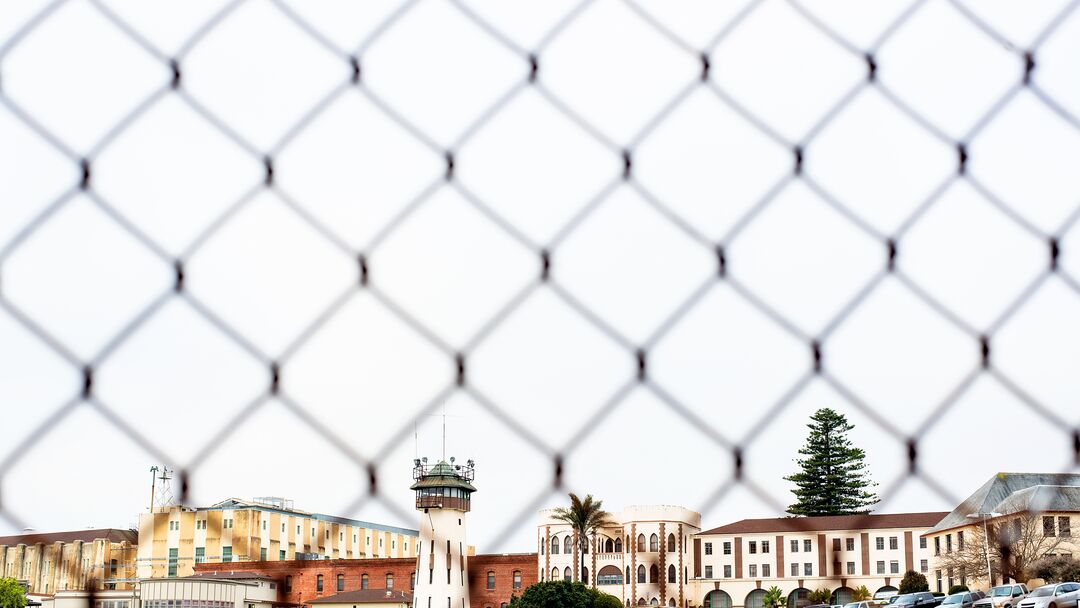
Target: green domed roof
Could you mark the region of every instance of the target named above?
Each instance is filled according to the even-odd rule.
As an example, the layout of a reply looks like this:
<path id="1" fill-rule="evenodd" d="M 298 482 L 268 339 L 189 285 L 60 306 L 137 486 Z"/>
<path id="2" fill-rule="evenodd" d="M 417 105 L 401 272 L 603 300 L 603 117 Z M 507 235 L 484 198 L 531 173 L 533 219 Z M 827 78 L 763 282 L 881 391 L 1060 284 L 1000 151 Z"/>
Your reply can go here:
<path id="1" fill-rule="evenodd" d="M 440 461 L 409 487 L 413 490 L 425 488 L 440 487 L 445 487 L 458 488 L 472 492 L 477 491 L 475 487 L 468 481 L 456 470 L 454 466 L 444 461 Z"/>

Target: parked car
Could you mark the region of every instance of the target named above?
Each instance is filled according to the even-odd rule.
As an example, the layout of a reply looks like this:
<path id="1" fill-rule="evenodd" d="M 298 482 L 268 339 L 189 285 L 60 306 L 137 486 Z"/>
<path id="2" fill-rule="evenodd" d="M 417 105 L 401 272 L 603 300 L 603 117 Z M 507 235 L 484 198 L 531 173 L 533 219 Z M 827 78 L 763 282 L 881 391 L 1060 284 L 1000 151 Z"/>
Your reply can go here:
<path id="1" fill-rule="evenodd" d="M 896 600 L 890 604 L 897 608 L 932 608 L 940 605 L 943 598 L 935 597 L 932 593 L 926 592 L 918 592 L 914 593 L 897 595 Z"/>
<path id="2" fill-rule="evenodd" d="M 950 608 L 972 608 L 975 601 L 972 593 L 968 592 L 960 592 L 948 596 L 943 599 L 941 606 L 947 606 Z"/>
<path id="3" fill-rule="evenodd" d="M 975 602 L 974 608 L 1013 608 L 1028 595 L 1028 590 L 1025 584 L 1009 584 L 1007 585 L 1000 585 L 992 588 L 987 596 Z"/>
<path id="4" fill-rule="evenodd" d="M 843 606 L 842 608 L 876 608 L 877 604 L 868 600 L 864 600 L 860 601 L 851 602 Z"/>
<path id="5" fill-rule="evenodd" d="M 879 591 L 873 595 L 872 600 L 885 603 L 890 601 L 890 599 L 898 596 L 898 591 L 893 590 L 891 591 Z"/>
<path id="6" fill-rule="evenodd" d="M 1078 608 L 1080 600 L 1080 583 L 1065 583 L 1045 585 L 1032 590 L 1023 600 L 1018 603 L 1018 608 Z"/>
<path id="7" fill-rule="evenodd" d="M 988 596 L 985 591 L 980 590 L 971 591 L 973 597 L 975 602 Z"/>

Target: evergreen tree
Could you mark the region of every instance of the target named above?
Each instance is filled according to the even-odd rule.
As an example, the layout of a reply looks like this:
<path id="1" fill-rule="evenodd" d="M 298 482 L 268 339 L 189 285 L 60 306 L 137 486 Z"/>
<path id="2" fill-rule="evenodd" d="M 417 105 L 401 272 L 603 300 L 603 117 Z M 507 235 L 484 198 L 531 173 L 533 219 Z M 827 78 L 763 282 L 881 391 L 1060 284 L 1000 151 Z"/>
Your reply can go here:
<path id="1" fill-rule="evenodd" d="M 868 507 L 878 502 L 877 496 L 867 489 L 877 485 L 870 480 L 864 459 L 864 450 L 853 446 L 846 434 L 854 428 L 847 420 L 845 416 L 829 408 L 823 408 L 814 413 L 808 426 L 810 433 L 805 444 L 798 452 L 804 457 L 796 460 L 801 470 L 783 479 L 796 483 L 794 491 L 797 501 L 789 507 L 788 512 L 794 515 L 816 516 L 861 514 L 869 512 Z"/>

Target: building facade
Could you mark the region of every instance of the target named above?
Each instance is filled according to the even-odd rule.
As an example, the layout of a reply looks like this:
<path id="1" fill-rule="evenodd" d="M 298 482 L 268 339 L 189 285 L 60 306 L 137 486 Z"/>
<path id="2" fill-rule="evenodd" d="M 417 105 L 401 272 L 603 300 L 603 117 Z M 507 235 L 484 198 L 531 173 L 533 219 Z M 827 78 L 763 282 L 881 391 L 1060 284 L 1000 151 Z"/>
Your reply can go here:
<path id="1" fill-rule="evenodd" d="M 798 518 L 794 517 L 743 520 L 705 531 L 693 537 L 692 601 L 688 605 L 709 608 L 762 608 L 765 589 L 775 585 L 787 592 L 789 607 L 796 608 L 810 604 L 809 591 L 824 588 L 832 592 L 834 605 L 849 602 L 854 589 L 864 585 L 871 593 L 896 590 L 904 573 L 910 570 L 930 572 L 932 553 L 922 535 L 940 520 L 944 512 Z"/>
<path id="2" fill-rule="evenodd" d="M 1017 578 L 1024 575 L 1012 567 L 1003 572 L 1001 565 L 1001 545 L 1022 542 L 1022 547 L 1015 550 L 1018 557 L 1025 551 L 1032 554 L 1022 556 L 1028 561 L 1047 555 L 1069 555 L 1080 559 L 1080 539 L 1072 533 L 1074 526 L 1080 526 L 1080 474 L 999 473 L 990 479 L 924 534 L 932 551 L 932 569 L 927 575 L 931 590 L 946 591 L 955 583 L 984 588 L 1004 582 L 1026 582 Z M 991 565 L 989 574 L 983 556 L 984 548 L 989 550 Z M 988 533 L 991 541 L 986 543 Z"/>
<path id="3" fill-rule="evenodd" d="M 407 558 L 416 556 L 417 531 L 344 518 L 300 511 L 292 508 L 291 502 L 276 498 L 251 501 L 230 499 L 205 508 L 175 506 L 141 515 L 138 534 L 137 571 L 139 578 L 171 578 L 189 576 L 194 573 L 196 563 L 219 564 L 256 561 L 287 561 L 299 559 Z"/>
<path id="4" fill-rule="evenodd" d="M 16 579 L 25 584 L 29 594 L 47 595 L 66 590 L 85 590 L 130 589 L 135 580 L 135 560 L 139 534 L 130 530 L 106 529 L 92 529 L 67 532 L 37 533 L 0 537 L 0 575 Z"/>
<path id="5" fill-rule="evenodd" d="M 582 549 L 577 536 L 569 525 L 553 518 L 553 510 L 541 511 L 536 537 L 538 552 L 537 576 L 541 580 L 560 580 L 583 581 L 619 598 L 625 605 L 644 604 L 685 607 L 690 605 L 689 579 L 694 567 L 694 557 L 690 550 L 690 541 L 700 530 L 700 514 L 679 506 L 632 506 L 615 515 L 613 525 L 605 528 L 588 540 L 586 547 Z M 585 558 L 585 567 L 580 566 L 582 554 Z"/>

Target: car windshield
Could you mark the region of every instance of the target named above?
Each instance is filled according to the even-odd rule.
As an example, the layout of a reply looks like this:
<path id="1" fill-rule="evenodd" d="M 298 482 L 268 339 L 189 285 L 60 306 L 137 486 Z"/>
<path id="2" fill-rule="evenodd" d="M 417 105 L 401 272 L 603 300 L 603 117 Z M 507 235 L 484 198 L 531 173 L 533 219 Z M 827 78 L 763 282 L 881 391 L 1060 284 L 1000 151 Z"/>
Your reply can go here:
<path id="1" fill-rule="evenodd" d="M 1053 595 L 1054 590 L 1054 586 L 1044 586 L 1036 589 L 1029 594 L 1029 597 L 1045 597 Z"/>
<path id="2" fill-rule="evenodd" d="M 992 597 L 1003 597 L 1010 596 L 1012 592 L 1012 586 L 1001 586 L 992 588 Z"/>
<path id="3" fill-rule="evenodd" d="M 963 594 L 955 594 L 950 596 L 949 596 L 943 600 L 942 604 L 961 604 L 963 600 Z"/>
<path id="4" fill-rule="evenodd" d="M 894 603 L 896 605 L 913 605 L 915 602 L 915 595 L 904 595 L 902 596 L 897 596 L 897 597 Z"/>

